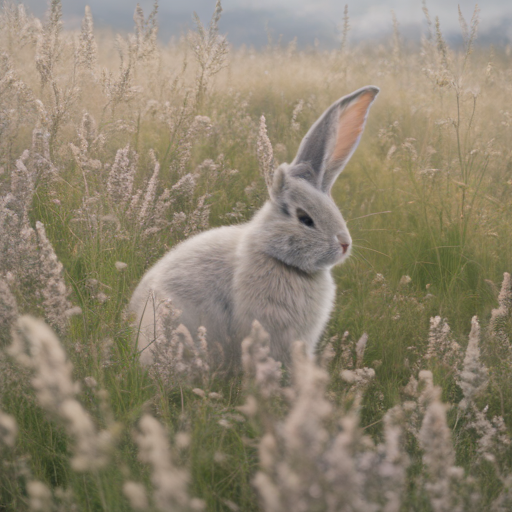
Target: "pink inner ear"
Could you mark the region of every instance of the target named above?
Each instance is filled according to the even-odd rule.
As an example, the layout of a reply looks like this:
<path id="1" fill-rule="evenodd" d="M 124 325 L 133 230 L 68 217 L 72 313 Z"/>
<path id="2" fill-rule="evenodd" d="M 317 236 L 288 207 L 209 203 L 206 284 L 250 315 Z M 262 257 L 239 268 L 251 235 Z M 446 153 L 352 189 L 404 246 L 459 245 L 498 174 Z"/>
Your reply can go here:
<path id="1" fill-rule="evenodd" d="M 352 103 L 345 109 L 344 109 L 340 115 L 336 140 L 336 144 L 331 158 L 331 162 L 340 163 L 348 158 L 354 146 L 357 142 L 363 130 L 364 125 L 369 106 L 375 97 L 375 92 L 368 91 L 362 94 Z"/>

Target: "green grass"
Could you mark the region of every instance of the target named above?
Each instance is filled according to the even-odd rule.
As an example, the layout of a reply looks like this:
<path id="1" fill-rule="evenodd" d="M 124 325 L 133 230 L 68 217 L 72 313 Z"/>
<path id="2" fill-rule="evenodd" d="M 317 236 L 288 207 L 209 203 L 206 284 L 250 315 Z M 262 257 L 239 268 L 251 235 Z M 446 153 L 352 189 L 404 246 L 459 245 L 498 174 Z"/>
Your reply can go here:
<path id="1" fill-rule="evenodd" d="M 490 79 L 481 73 L 490 57 L 486 48 L 476 49 L 462 75 L 455 70 L 464 54 L 451 53 L 452 71 L 462 85 L 458 88 L 435 84 L 422 71 L 428 64 L 416 49 L 402 48 L 402 74 L 396 74 L 383 49 L 355 47 L 347 58 L 345 79 L 333 63 L 333 53 L 288 51 L 278 47 L 247 57 L 247 51 L 233 51 L 227 68 L 218 74 L 201 106 L 192 105 L 179 128 L 170 129 L 164 116 L 165 101 L 176 107 L 195 95 L 193 65 L 180 75 L 183 47 L 158 49 L 165 68 L 159 76 L 153 61 L 138 63 L 134 83 L 146 87 L 135 99 L 121 101 L 112 119 L 103 107 L 108 103 L 98 79 L 76 99 L 55 137 L 52 153 L 59 176 L 39 182 L 29 211 L 31 224 L 41 220 L 62 264 L 72 303 L 82 309 L 61 340 L 83 390 L 77 396 L 99 427 L 105 427 L 111 414 L 116 424 L 116 445 L 106 469 L 80 475 L 70 467 L 71 443 L 62 425 L 38 406 L 28 385 L 29 377 L 15 368 L 4 378 L 6 385 L 0 392 L 1 409 L 15 417 L 19 430 L 15 449 L 3 451 L 0 467 L 0 511 L 28 510 L 26 482 L 37 478 L 53 489 L 70 489 L 80 510 L 131 511 L 121 488 L 127 478 L 150 485 L 149 469 L 138 460 L 133 434 L 141 414 L 151 412 L 164 424 L 171 438 L 182 429 L 191 434 L 191 445 L 178 458 L 191 472 L 190 492 L 206 501 L 208 511 L 228 511 L 232 502 L 245 512 L 260 509 L 251 481 L 258 468 L 257 443 L 264 429 L 255 422 L 231 420 L 232 428 L 223 428 L 218 421 L 235 414 L 246 397 L 240 379 L 212 378 L 206 387 L 223 395 L 219 401 L 202 399 L 184 384 L 168 389 L 141 368 L 124 310 L 139 279 L 156 260 L 185 237 L 181 231 L 168 228 L 149 236 L 108 198 L 106 190 L 107 169 L 82 172 L 69 151 L 69 143 L 79 144 L 76 132 L 84 109 L 91 113 L 107 136 L 103 147 L 89 151 L 89 157 L 112 165 L 117 150 L 129 143 L 140 155 L 134 190 L 143 187 L 153 171 L 148 152 L 153 148 L 161 165 L 158 193 L 178 182 L 177 165 L 184 143 L 194 144 L 185 171 L 194 173 L 201 162 L 223 156 L 224 168 L 239 171 L 213 180 L 210 175 L 199 176 L 193 198 L 178 198 L 166 215 L 169 221 L 176 212 L 192 213 L 198 197 L 209 192 L 210 227 L 236 222 L 225 215 L 242 201 L 240 220 L 248 220 L 267 198 L 255 151 L 259 117 L 264 113 L 277 160 L 291 161 L 305 131 L 334 99 L 372 82 L 383 89 L 372 109 L 361 145 L 336 184 L 332 194 L 347 222 L 356 248 L 349 262 L 334 270 L 338 298 L 324 340 L 348 331 L 353 342 L 365 332 L 370 335 L 363 362 L 377 371 L 362 403 L 361 423 L 367 433 L 380 440 L 384 412 L 403 400 L 403 386 L 426 364 L 443 390 L 443 400 L 456 405 L 462 397 L 454 370 L 437 361 L 422 361 L 428 344 L 429 318 L 438 314 L 447 319 L 455 340 L 465 348 L 473 314 L 486 326 L 505 271 L 512 271 L 512 183 L 511 128 L 503 111 L 509 100 L 507 71 L 511 58 L 500 48 L 494 49 L 494 73 Z M 26 101 L 14 90 L 0 94 L 1 109 L 18 97 L 20 112 L 0 147 L 0 191 L 8 190 L 16 158 L 30 145 L 31 129 L 40 122 L 34 104 Z M 487 507 L 503 488 L 491 464 L 476 464 L 476 436 L 450 411 L 457 463 L 474 476 Z M 510 435 L 512 427 L 511 373 L 490 346 L 481 348 L 492 378 L 480 406 L 488 405 L 488 417 L 503 416 Z M 422 474 L 421 449 L 409 439 L 410 468 L 403 510 L 431 511 L 428 499 L 416 476 Z M 11 54 L 12 65 L 38 98 L 41 89 L 33 61 L 34 47 L 30 45 Z M 96 231 L 75 220 L 85 194 L 98 195 L 98 215 L 117 215 L 123 236 L 112 222 L 101 221 Z M 213 127 L 210 135 L 187 139 L 187 131 L 195 114 L 209 116 Z M 338 376 L 341 346 L 337 345 L 330 389 L 335 401 L 345 396 L 347 385 Z M 16 291 L 21 313 L 44 314 L 37 296 Z M 69 44 L 57 69 L 63 85 L 72 62 Z M 290 129 L 291 114 L 300 99 L 305 101 L 297 132 Z M 119 119 L 135 123 L 134 131 L 106 131 Z M 512 457 L 510 449 L 501 460 L 503 471 L 510 474 Z M 144 108 L 148 100 L 156 100 L 161 117 Z M 469 87 L 481 88 L 474 113 Z M 47 87 L 40 96 L 47 106 L 55 100 Z M 83 384 L 84 377 L 95 377 L 99 388 L 91 389 Z M 168 81 L 177 76 L 182 85 L 170 91 Z M 119 63 L 101 50 L 113 70 Z M 129 264 L 124 271 L 115 270 L 116 260 Z M 97 300 L 98 290 L 109 296 L 105 303 Z M 399 284 L 403 275 L 412 277 L 408 285 Z M 378 273 L 384 276 L 385 284 L 374 281 Z M 244 190 L 256 181 L 252 195 Z M 436 169 L 431 178 L 424 169 Z"/>

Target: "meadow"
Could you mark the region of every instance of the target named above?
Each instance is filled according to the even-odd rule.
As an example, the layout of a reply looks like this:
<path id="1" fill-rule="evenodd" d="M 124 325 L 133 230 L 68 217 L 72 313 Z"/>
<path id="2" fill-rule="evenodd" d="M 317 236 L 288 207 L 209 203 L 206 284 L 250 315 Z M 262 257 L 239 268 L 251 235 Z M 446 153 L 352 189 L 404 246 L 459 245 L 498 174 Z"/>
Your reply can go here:
<path id="1" fill-rule="evenodd" d="M 395 19 L 391 39 L 350 44 L 350 15 L 341 20 L 340 46 L 334 51 L 269 40 L 266 49 L 233 48 L 217 28 L 222 9 L 218 0 L 210 22 L 196 19 L 196 29 L 164 46 L 158 39 L 157 1 L 151 14 L 135 10 L 133 33 L 120 35 L 94 30 L 93 13 L 86 9 L 80 32 L 63 31 L 60 0 L 51 0 L 45 20 L 36 19 L 21 6 L 5 2 L 0 13 L 0 511 L 217 511 L 504 512 L 512 510 L 512 117 L 512 48 L 478 46 L 478 9 L 470 21 L 460 16 L 462 46 L 450 47 L 443 38 L 442 23 L 425 8 L 425 32 L 419 45 L 403 41 Z M 333 270 L 337 286 L 336 305 L 314 361 L 306 357 L 300 342 L 294 347 L 292 368 L 285 372 L 269 355 L 267 334 L 257 326 L 243 344 L 243 374 L 227 378 L 208 367 L 208 332 L 200 331 L 201 347 L 196 347 L 174 316 L 165 331 L 174 358 L 141 367 L 127 305 L 134 288 L 146 270 L 175 244 L 210 227 L 245 222 L 268 199 L 265 181 L 279 163 L 291 161 L 304 134 L 327 106 L 342 96 L 370 83 L 380 88 L 359 147 L 333 188 L 333 196 L 348 224 L 355 245 L 350 260 Z"/>

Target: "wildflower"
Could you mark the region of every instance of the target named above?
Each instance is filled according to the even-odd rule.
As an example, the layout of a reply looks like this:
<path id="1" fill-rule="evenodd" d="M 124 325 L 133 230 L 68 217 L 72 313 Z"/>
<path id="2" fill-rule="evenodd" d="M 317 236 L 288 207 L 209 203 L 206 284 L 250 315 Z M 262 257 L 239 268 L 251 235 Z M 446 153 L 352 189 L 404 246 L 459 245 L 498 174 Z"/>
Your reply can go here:
<path id="1" fill-rule="evenodd" d="M 319 449 L 319 444 L 324 442 L 327 434 L 322 424 L 323 420 L 328 416 L 332 409 L 330 404 L 325 400 L 324 393 L 328 378 L 326 372 L 315 365 L 306 355 L 302 344 L 297 343 L 293 349 L 293 381 L 296 394 L 295 401 L 283 427 L 283 431 L 289 450 L 302 449 L 307 445 L 312 453 Z"/>
<path id="2" fill-rule="evenodd" d="M 57 175 L 58 171 L 51 160 L 49 143 L 50 139 L 50 134 L 46 129 L 37 127 L 32 132 L 32 143 L 30 152 L 31 164 L 31 170 L 33 174 L 39 180 L 44 178 L 51 179 Z"/>
<path id="3" fill-rule="evenodd" d="M 449 367 L 457 367 L 460 361 L 461 353 L 460 347 L 451 337 L 451 330 L 446 320 L 439 316 L 430 318 L 429 342 L 427 351 L 423 359 L 428 360 L 440 361 Z"/>
<path id="4" fill-rule="evenodd" d="M 451 438 L 451 432 L 446 422 L 446 407 L 438 400 L 434 400 L 427 408 L 419 434 L 420 445 L 424 451 L 423 460 L 428 470 L 428 480 L 425 486 L 434 512 L 448 512 L 453 509 L 455 497 L 451 487 L 452 481 L 461 479 L 463 475 L 463 470 L 454 466 L 455 460 L 455 455 Z"/>
<path id="5" fill-rule="evenodd" d="M 151 226 L 143 232 L 143 236 L 160 231 L 162 229 L 168 225 L 169 223 L 166 217 L 167 215 L 167 211 L 172 204 L 174 203 L 175 199 L 171 197 L 171 191 L 166 188 L 163 192 L 158 198 L 155 204 Z"/>
<path id="6" fill-rule="evenodd" d="M 27 149 L 15 163 L 15 168 L 11 174 L 11 192 L 18 201 L 14 206 L 22 222 L 27 223 L 28 221 L 28 212 L 30 208 L 34 191 L 34 176 L 25 165 L 29 157 L 29 153 Z"/>
<path id="7" fill-rule="evenodd" d="M 250 417 L 254 417 L 258 411 L 258 402 L 255 396 L 251 395 L 248 395 L 245 402 L 242 406 L 238 406 L 235 408 L 244 414 Z"/>
<path id="8" fill-rule="evenodd" d="M 189 173 L 180 178 L 180 180 L 173 185 L 171 190 L 174 195 L 178 195 L 182 196 L 186 200 L 190 200 L 195 192 L 196 182 L 198 175 Z"/>
<path id="9" fill-rule="evenodd" d="M 330 364 L 333 360 L 335 356 L 335 351 L 333 345 L 333 338 L 331 338 L 326 344 L 320 355 L 319 363 L 321 367 L 327 369 Z"/>
<path id="10" fill-rule="evenodd" d="M 75 439 L 74 454 L 71 463 L 74 470 L 80 472 L 88 471 L 98 469 L 103 467 L 107 464 L 109 459 L 108 454 L 113 444 L 113 438 L 111 433 L 107 430 L 97 431 L 90 416 L 78 401 L 73 399 L 69 399 L 63 401 L 59 406 L 58 410 L 59 416 L 67 422 L 67 432 Z"/>
<path id="11" fill-rule="evenodd" d="M 21 364 L 33 370 L 35 374 L 32 380 L 32 385 L 36 392 L 37 397 L 42 407 L 52 411 L 57 411 L 60 404 L 67 399 L 71 399 L 78 390 L 78 386 L 72 381 L 72 365 L 67 359 L 58 339 L 48 326 L 41 321 L 28 316 L 21 316 L 17 328 L 13 330 L 13 343 L 8 351 Z"/>
<path id="12" fill-rule="evenodd" d="M 499 305 L 509 311 L 512 309 L 512 279 L 509 273 L 505 272 L 503 275 L 503 281 L 498 299 Z"/>
<path id="13" fill-rule="evenodd" d="M 103 292 L 99 292 L 96 296 L 96 300 L 100 303 L 102 304 L 108 301 L 109 299 L 109 297 Z"/>
<path id="14" fill-rule="evenodd" d="M 355 389 L 364 389 L 370 382 L 375 376 L 375 370 L 372 368 L 368 368 L 360 368 L 353 370 L 342 370 L 340 374 L 341 378 L 348 383 L 355 385 Z"/>
<path id="15" fill-rule="evenodd" d="M 265 510 L 269 512 L 280 512 L 283 510 L 283 506 L 279 487 L 275 484 L 270 476 L 261 471 L 257 472 L 252 482 L 258 493 L 264 505 Z"/>
<path id="16" fill-rule="evenodd" d="M 17 425 L 15 419 L 11 416 L 5 413 L 0 410 L 0 448 L 2 444 L 9 447 L 13 447 L 14 446 L 17 434 Z"/>
<path id="17" fill-rule="evenodd" d="M 404 428 L 409 432 L 417 439 L 419 439 L 419 432 L 428 406 L 435 401 L 439 401 L 441 396 L 441 388 L 434 385 L 432 372 L 428 370 L 421 370 L 418 375 L 419 379 L 417 380 L 412 376 L 403 391 L 408 399 L 402 403 L 402 408 L 404 419 Z"/>
<path id="18" fill-rule="evenodd" d="M 90 388 L 96 388 L 98 384 L 97 383 L 96 379 L 93 378 L 95 377 L 89 376 L 88 376 L 84 378 L 84 380 L 85 384 Z"/>
<path id="19" fill-rule="evenodd" d="M 188 216 L 188 221 L 183 233 L 187 236 L 191 236 L 201 231 L 205 230 L 209 228 L 209 223 L 210 205 L 205 203 L 210 196 L 208 193 L 198 198 L 197 205 L 193 212 Z"/>
<path id="20" fill-rule="evenodd" d="M 226 58 L 228 53 L 228 44 L 225 36 L 218 36 L 218 22 L 220 21 L 222 9 L 220 0 L 217 0 L 214 12 L 209 24 L 208 29 L 205 29 L 198 16 L 194 12 L 194 19 L 197 29 L 195 32 L 190 32 L 188 38 L 188 42 L 196 58 L 199 68 L 196 80 L 196 101 L 200 105 L 207 92 L 211 78 L 221 70 L 225 65 Z"/>
<path id="21" fill-rule="evenodd" d="M 270 340 L 268 335 L 257 321 L 254 321 L 252 327 L 250 335 L 242 341 L 242 362 L 245 374 L 246 386 L 255 386 L 259 395 L 265 397 L 269 397 L 279 389 L 279 383 L 282 375 L 281 368 L 281 363 L 274 360 L 270 355 Z"/>
<path id="22" fill-rule="evenodd" d="M 240 507 L 237 504 L 230 500 L 223 500 L 224 505 L 226 505 L 228 509 L 232 512 L 238 512 L 240 511 Z"/>
<path id="23" fill-rule="evenodd" d="M 0 345 L 9 339 L 8 334 L 10 331 L 11 326 L 18 317 L 18 309 L 15 297 L 11 292 L 8 284 L 6 280 L 0 278 Z"/>
<path id="24" fill-rule="evenodd" d="M 54 67 L 62 52 L 62 43 L 60 38 L 62 27 L 62 8 L 60 0 L 51 0 L 48 16 L 48 20 L 38 38 L 35 57 L 37 70 L 40 73 L 41 83 L 43 87 L 53 78 Z"/>
<path id="25" fill-rule="evenodd" d="M 396 406 L 387 411 L 384 417 L 384 444 L 379 447 L 381 452 L 384 454 L 383 461 L 379 466 L 379 475 L 384 482 L 384 486 L 383 493 L 387 501 L 386 511 L 393 511 L 398 512 L 401 507 L 401 503 L 402 493 L 405 485 L 406 471 L 409 464 L 409 460 L 405 452 L 402 426 L 403 420 L 403 414 L 400 406 Z"/>
<path id="26" fill-rule="evenodd" d="M 363 333 L 363 334 L 356 344 L 356 355 L 357 359 L 356 366 L 358 368 L 362 368 L 364 353 L 368 339 L 368 335 L 367 333 Z"/>
<path id="27" fill-rule="evenodd" d="M 297 121 L 297 118 L 302 111 L 304 105 L 304 101 L 301 99 L 297 104 L 294 109 L 292 115 L 290 126 L 293 131 L 297 131 L 300 129 L 300 125 Z"/>
<path id="28" fill-rule="evenodd" d="M 465 413 L 469 420 L 465 428 L 475 431 L 477 436 L 478 455 L 484 460 L 492 459 L 494 461 L 506 452 L 511 443 L 504 420 L 501 416 L 497 416 L 490 420 L 487 417 L 487 406 L 481 412 L 474 403 L 470 403 L 471 409 Z"/>
<path id="29" fill-rule="evenodd" d="M 160 165 L 155 156 L 153 150 L 150 150 L 150 155 L 152 159 L 154 167 L 154 171 L 148 183 L 141 207 L 139 211 L 138 217 L 139 223 L 142 227 L 149 219 L 149 211 L 153 204 L 155 198 L 158 181 L 158 176 L 160 169 Z"/>
<path id="30" fill-rule="evenodd" d="M 422 426 L 420 433 L 420 442 L 422 447 L 425 451 L 424 457 L 424 461 L 428 466 L 433 476 L 444 474 L 449 467 L 455 462 L 455 458 L 451 438 L 451 433 L 446 423 L 446 406 L 436 400 L 429 405 Z"/>
<path id="31" fill-rule="evenodd" d="M 433 375 L 431 371 L 427 370 L 421 370 L 418 375 L 419 379 L 418 387 L 422 388 L 418 398 L 418 403 L 422 412 L 425 412 L 428 405 L 436 401 L 439 401 L 441 396 L 441 388 L 438 386 L 434 386 Z"/>
<path id="32" fill-rule="evenodd" d="M 79 390 L 79 385 L 72 380 L 72 365 L 67 359 L 64 351 L 59 341 L 52 330 L 43 322 L 28 316 L 22 316 L 18 321 L 17 326 L 13 331 L 13 342 L 8 352 L 22 365 L 31 370 L 33 374 L 31 384 L 35 391 L 38 402 L 45 410 L 63 420 L 68 433 L 75 441 L 72 465 L 76 471 L 87 471 L 103 467 L 108 462 L 108 453 L 112 444 L 112 434 L 107 430 L 98 432 L 90 417 L 79 402 L 74 398 Z"/>
<path id="33" fill-rule="evenodd" d="M 492 310 L 491 315 L 491 319 L 489 325 L 489 334 L 492 340 L 496 342 L 502 358 L 508 360 L 512 358 L 512 351 L 510 342 L 506 330 L 505 323 L 512 310 L 512 279 L 510 273 L 504 273 L 504 276 L 501 289 L 498 298 L 499 307 Z"/>
<path id="34" fill-rule="evenodd" d="M 86 69 L 92 71 L 97 59 L 97 46 L 94 38 L 93 29 L 93 20 L 90 7 L 86 5 L 84 17 L 82 21 L 81 32 L 79 38 L 79 45 L 76 57 L 77 65 Z"/>
<path id="35" fill-rule="evenodd" d="M 409 275 L 403 275 L 398 283 L 403 286 L 410 284 L 412 280 Z"/>
<path id="36" fill-rule="evenodd" d="M 346 369 L 350 369 L 354 368 L 353 347 L 353 342 L 348 340 L 350 335 L 349 331 L 345 331 L 339 343 L 341 347 L 341 366 Z M 337 334 L 335 337 L 331 338 L 331 342 L 334 344 L 337 340 Z"/>
<path id="37" fill-rule="evenodd" d="M 205 327 L 201 325 L 198 329 L 197 334 L 197 338 L 198 342 L 199 352 L 203 358 L 207 357 L 208 351 L 207 335 L 207 331 Z M 210 395 L 208 396 L 217 395 L 217 393 L 210 393 Z M 221 396 L 220 394 L 219 397 Z"/>
<path id="38" fill-rule="evenodd" d="M 177 432 L 175 436 L 175 444 L 178 448 L 183 449 L 185 449 L 189 447 L 191 442 L 191 437 L 189 433 L 181 431 L 183 432 Z"/>
<path id="39" fill-rule="evenodd" d="M 257 150 L 260 172 L 264 179 L 267 187 L 270 190 L 272 186 L 274 170 L 274 160 L 272 146 L 267 134 L 267 130 L 265 118 L 262 114 L 260 119 L 260 123 L 257 146 Z"/>
<path id="40" fill-rule="evenodd" d="M 66 311 L 65 313 L 66 317 L 71 318 L 72 316 L 76 316 L 82 314 L 82 309 L 78 306 L 74 306 Z"/>
<path id="41" fill-rule="evenodd" d="M 49 488 L 44 484 L 42 482 L 33 480 L 27 483 L 27 491 L 29 499 L 29 506 L 31 511 L 42 511 L 51 510 L 52 498 L 52 494 Z"/>
<path id="42" fill-rule="evenodd" d="M 129 501 L 131 507 L 137 510 L 148 510 L 148 501 L 145 487 L 141 484 L 136 482 L 130 481 L 126 481 L 123 485 L 123 492 Z"/>
<path id="43" fill-rule="evenodd" d="M 139 420 L 139 430 L 134 437 L 139 449 L 139 458 L 142 462 L 151 465 L 151 480 L 153 485 L 155 502 L 158 508 L 163 511 L 170 510 L 188 505 L 190 501 L 187 489 L 190 478 L 188 472 L 177 467 L 173 462 L 167 437 L 163 427 L 155 418 L 146 414 Z"/>
<path id="44" fill-rule="evenodd" d="M 471 320 L 472 326 L 469 338 L 469 342 L 467 347 L 462 369 L 459 373 L 458 383 L 462 390 L 465 398 L 460 402 L 459 407 L 465 409 L 472 403 L 475 396 L 487 386 L 487 369 L 480 360 L 480 351 L 479 347 L 480 335 L 480 328 L 477 317 L 475 316 Z"/>
<path id="45" fill-rule="evenodd" d="M 372 284 L 380 284 L 385 282 L 385 277 L 380 273 L 376 273 L 375 277 L 372 282 Z"/>
<path id="46" fill-rule="evenodd" d="M 133 53 L 136 55 L 137 60 L 144 61 L 152 57 L 157 52 L 157 44 L 158 26 L 157 22 L 158 2 L 155 1 L 153 8 L 147 19 L 145 19 L 143 11 L 139 4 L 136 6 L 133 18 L 135 22 L 135 49 Z"/>
<path id="47" fill-rule="evenodd" d="M 63 267 L 46 235 L 45 227 L 41 222 L 37 221 L 36 228 L 40 253 L 41 272 L 40 277 L 42 281 L 43 287 L 41 291 L 43 298 L 43 306 L 49 323 L 61 332 L 65 332 L 67 325 L 67 319 L 66 312 L 72 308 L 72 306 L 66 297 L 69 293 L 63 278 Z"/>
<path id="48" fill-rule="evenodd" d="M 133 184 L 138 162 L 138 156 L 136 152 L 130 150 L 129 144 L 124 148 L 118 150 L 113 164 L 109 172 L 107 183 L 107 191 L 114 204 L 128 205 L 132 197 Z"/>
<path id="49" fill-rule="evenodd" d="M 205 393 L 204 390 L 198 388 L 194 388 L 193 390 L 192 388 L 192 392 L 197 395 L 203 398 L 205 397 Z"/>
<path id="50" fill-rule="evenodd" d="M 178 175 L 183 176 L 186 172 L 187 166 L 189 163 L 191 156 L 194 142 L 203 134 L 208 135 L 212 128 L 212 123 L 210 118 L 206 116 L 195 116 L 180 144 L 178 164 Z"/>
<path id="51" fill-rule="evenodd" d="M 204 386 L 209 371 L 208 356 L 208 349 L 206 339 L 206 329 L 202 328 L 199 333 L 199 341 L 197 345 L 187 328 L 179 322 L 181 311 L 174 307 L 171 300 L 160 300 L 151 292 L 148 298 L 147 308 L 154 308 L 157 320 L 155 327 L 139 334 L 147 339 L 150 346 L 151 353 L 143 353 L 145 357 L 153 358 L 151 368 L 153 375 L 159 378 L 166 386 L 173 387 L 178 382 L 186 382 L 190 384 L 200 382 Z M 195 387 L 194 392 L 201 396 L 205 395 L 204 390 Z"/>

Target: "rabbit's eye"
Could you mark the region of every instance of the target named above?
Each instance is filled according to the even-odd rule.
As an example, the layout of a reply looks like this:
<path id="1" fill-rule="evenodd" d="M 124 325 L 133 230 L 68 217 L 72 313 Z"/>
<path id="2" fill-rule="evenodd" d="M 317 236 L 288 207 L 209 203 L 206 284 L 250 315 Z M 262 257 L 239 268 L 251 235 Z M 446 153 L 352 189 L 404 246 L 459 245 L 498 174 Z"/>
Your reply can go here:
<path id="1" fill-rule="evenodd" d="M 303 210 L 299 208 L 297 210 L 297 215 L 299 222 L 309 227 L 314 227 L 314 222 L 312 218 Z"/>

